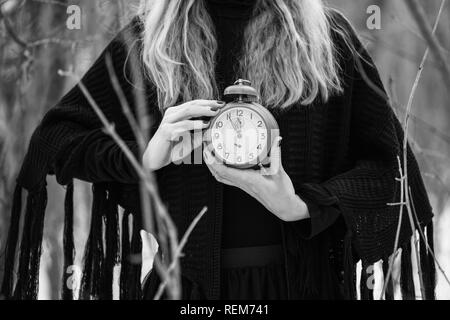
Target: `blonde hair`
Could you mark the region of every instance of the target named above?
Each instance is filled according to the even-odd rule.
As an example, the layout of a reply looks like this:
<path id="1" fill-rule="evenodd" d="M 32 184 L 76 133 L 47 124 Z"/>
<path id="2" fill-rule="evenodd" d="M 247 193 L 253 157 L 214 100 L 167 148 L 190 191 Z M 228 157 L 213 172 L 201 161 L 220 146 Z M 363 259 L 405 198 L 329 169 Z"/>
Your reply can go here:
<path id="1" fill-rule="evenodd" d="M 304 105 L 310 104 L 319 97 L 326 101 L 331 95 L 342 91 L 334 45 L 332 40 L 330 22 L 325 8 L 321 0 L 257 0 L 253 17 L 249 22 L 245 31 L 244 49 L 239 64 L 239 74 L 236 78 L 243 77 L 252 81 L 253 85 L 260 93 L 262 104 L 268 107 L 277 107 L 284 108 L 298 102 Z M 177 104 L 180 100 L 187 101 L 195 99 L 216 99 L 219 94 L 215 78 L 215 60 L 217 49 L 217 44 L 213 21 L 207 12 L 205 0 L 142 0 L 140 12 L 144 26 L 142 58 L 147 74 L 157 88 L 159 107 L 164 109 Z"/>

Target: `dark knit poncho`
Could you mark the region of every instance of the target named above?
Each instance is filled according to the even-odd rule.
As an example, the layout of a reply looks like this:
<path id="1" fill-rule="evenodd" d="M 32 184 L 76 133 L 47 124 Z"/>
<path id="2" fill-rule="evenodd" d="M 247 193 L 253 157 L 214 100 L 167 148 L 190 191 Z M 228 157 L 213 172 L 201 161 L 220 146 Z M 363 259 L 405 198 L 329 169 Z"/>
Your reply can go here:
<path id="1" fill-rule="evenodd" d="M 373 299 L 373 291 L 367 284 L 369 266 L 381 260 L 386 273 L 389 257 L 393 252 L 400 208 L 389 204 L 400 202 L 400 191 L 398 157 L 402 158 L 403 131 L 389 103 L 373 89 L 373 85 L 383 88 L 378 72 L 351 28 L 337 13 L 333 22 L 346 30 L 361 56 L 363 71 L 340 34 L 333 34 L 344 84 L 344 94 L 332 97 L 326 102 L 316 101 L 308 106 L 296 104 L 285 110 L 271 110 L 278 121 L 283 139 L 282 152 L 283 164 L 298 194 L 308 205 L 311 219 L 291 223 L 281 222 L 284 252 L 289 283 L 289 297 L 293 299 L 356 299 L 356 263 L 362 261 L 361 299 Z M 74 258 L 73 209 L 73 178 L 93 182 L 93 197 L 91 231 L 86 247 L 80 299 L 112 299 L 113 267 L 121 262 L 120 295 L 121 299 L 138 299 L 151 296 L 158 281 L 150 279 L 145 292 L 140 292 L 140 266 L 130 263 L 129 254 L 139 254 L 141 249 L 139 231 L 142 226 L 137 175 L 121 150 L 102 129 L 102 124 L 77 85 L 55 106 L 47 113 L 33 135 L 16 187 L 5 259 L 5 273 L 0 294 L 7 298 L 24 299 L 37 299 L 40 260 L 46 202 L 46 176 L 54 173 L 59 183 L 66 186 L 64 241 L 64 267 L 72 266 Z M 218 299 L 220 291 L 220 260 L 223 186 L 214 179 L 205 165 L 171 165 L 154 172 L 160 193 L 181 235 L 205 205 L 209 211 L 196 227 L 185 248 L 181 264 L 183 283 L 183 297 L 189 299 Z M 118 133 L 138 158 L 138 147 L 111 82 L 105 60 L 110 56 L 121 87 L 134 113 L 135 103 L 128 63 L 130 54 L 139 56 L 141 21 L 135 18 L 108 46 L 84 77 L 82 81 Z M 432 211 L 415 158 L 408 148 L 408 176 L 414 207 L 417 213 L 416 227 L 424 231 L 432 248 Z M 414 299 L 415 295 L 412 269 L 411 226 L 404 209 L 399 242 L 401 252 L 401 286 L 403 298 Z M 433 299 L 435 280 L 434 260 L 421 239 L 420 244 L 420 260 L 427 299 Z M 158 127 L 161 116 L 156 100 L 156 90 L 147 80 L 143 91 L 153 123 L 152 132 Z M 65 285 L 68 276 L 64 272 L 62 298 L 72 300 L 72 294 Z M 119 234 L 119 206 L 124 209 L 122 234 Z M 29 192 L 24 210 L 21 203 L 23 188 Z M 393 299 L 392 284 L 386 290 L 386 299 Z M 133 215 L 134 225 L 129 229 L 128 216 Z M 19 260 L 16 278 L 14 265 L 17 255 Z M 22 238 L 19 242 L 21 218 L 23 222 Z"/>

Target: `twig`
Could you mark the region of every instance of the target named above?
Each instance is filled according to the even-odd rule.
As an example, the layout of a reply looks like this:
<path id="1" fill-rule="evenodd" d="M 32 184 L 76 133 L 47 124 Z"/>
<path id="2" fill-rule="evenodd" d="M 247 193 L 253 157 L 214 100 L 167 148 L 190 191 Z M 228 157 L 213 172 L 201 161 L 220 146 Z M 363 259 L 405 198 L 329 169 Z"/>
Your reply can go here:
<path id="1" fill-rule="evenodd" d="M 136 139 L 138 144 L 141 151 L 145 147 L 145 141 L 142 132 L 138 129 L 140 128 L 133 114 L 132 114 L 130 106 L 124 94 L 119 82 L 113 66 L 111 57 L 108 53 L 105 58 L 106 64 L 110 78 L 112 84 L 115 91 L 118 96 L 123 111 L 128 121 Z"/>
<path id="2" fill-rule="evenodd" d="M 32 48 L 34 47 L 43 46 L 51 44 L 55 44 L 65 46 L 71 46 L 78 45 L 81 43 L 91 42 L 97 40 L 95 39 L 99 37 L 86 37 L 85 39 L 81 40 L 71 40 L 56 38 L 45 38 L 33 41 L 28 43 L 28 47 Z"/>
<path id="3" fill-rule="evenodd" d="M 172 272 L 175 267 L 176 267 L 176 263 L 175 262 L 181 257 L 183 248 L 184 248 L 190 235 L 193 231 L 195 227 L 201 219 L 208 209 L 204 207 L 191 224 L 185 233 L 185 234 L 180 242 L 178 247 L 175 253 L 174 261 L 169 267 L 167 271 L 168 273 Z M 167 281 L 163 281 L 160 285 L 156 294 L 154 298 L 154 300 L 159 300 L 161 297 L 165 287 L 167 285 Z"/>
<path id="4" fill-rule="evenodd" d="M 427 250 L 432 256 L 438 268 L 443 275 L 448 285 L 450 286 L 450 281 L 445 272 L 441 266 L 434 252 L 429 245 L 428 240 L 422 230 L 419 227 L 419 232 L 420 236 L 426 244 Z M 412 210 L 417 224 L 420 225 L 415 208 L 413 201 L 412 203 Z M 412 195 L 411 188 L 409 188 L 409 194 L 412 199 Z"/>
<path id="5" fill-rule="evenodd" d="M 409 118 L 413 119 L 413 120 L 434 135 L 439 138 L 444 142 L 450 145 L 450 135 L 448 135 L 443 132 L 431 124 L 422 119 L 414 114 L 414 113 L 410 112 L 409 114 Z M 393 101 L 393 107 L 398 111 L 402 112 L 402 113 L 406 112 L 406 107 L 397 102 Z"/>
<path id="6" fill-rule="evenodd" d="M 412 63 L 415 63 L 418 59 L 417 55 L 409 51 L 408 51 L 404 48 L 399 48 L 380 38 L 376 38 L 374 37 L 370 34 L 364 33 L 360 33 L 360 37 L 365 40 L 372 43 L 377 46 L 381 46 L 385 49 L 390 52 L 394 55 L 401 58 L 406 60 Z M 429 63 L 434 69 L 438 69 L 439 65 L 434 61 L 430 59 Z"/>
<path id="7" fill-rule="evenodd" d="M 2 11 L 0 9 L 0 20 L 3 20 L 4 25 L 7 32 L 14 41 L 20 46 L 25 49 L 29 48 L 27 42 L 23 40 L 18 36 L 9 22 L 9 21 L 7 17 L 3 15 Z"/>
<path id="8" fill-rule="evenodd" d="M 396 233 L 394 244 L 393 254 L 390 256 L 388 272 L 384 280 L 383 287 L 379 300 L 381 300 L 385 294 L 387 287 L 389 281 L 392 273 L 393 266 L 398 249 L 398 246 L 403 217 L 403 210 L 405 181 L 403 171 L 401 165 L 400 157 L 397 157 L 399 169 L 400 179 L 399 177 L 400 185 L 400 204 L 401 202 L 398 223 Z"/>
<path id="9" fill-rule="evenodd" d="M 390 101 L 389 97 L 387 95 L 384 90 L 374 83 L 367 75 L 361 62 L 361 58 L 358 56 L 356 56 L 355 60 L 357 64 L 358 71 L 359 71 L 363 79 L 363 80 L 375 93 L 386 101 Z"/>
<path id="10" fill-rule="evenodd" d="M 428 44 L 429 48 L 440 66 L 440 70 L 445 82 L 447 83 L 447 87 L 450 87 L 450 69 L 446 62 L 446 58 L 445 57 L 440 49 L 439 42 L 434 34 L 434 32 L 429 25 L 427 21 L 426 15 L 422 7 L 417 0 L 406 0 L 405 3 L 418 24 L 420 30 Z M 442 10 L 443 6 L 441 5 L 440 13 Z M 444 5 L 446 0 L 443 0 Z"/>

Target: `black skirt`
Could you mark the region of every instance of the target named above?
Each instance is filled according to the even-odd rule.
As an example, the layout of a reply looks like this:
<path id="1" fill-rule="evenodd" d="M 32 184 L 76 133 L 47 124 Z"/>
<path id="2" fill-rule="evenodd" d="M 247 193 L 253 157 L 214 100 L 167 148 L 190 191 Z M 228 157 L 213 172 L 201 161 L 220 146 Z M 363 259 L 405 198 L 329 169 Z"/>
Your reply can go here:
<path id="1" fill-rule="evenodd" d="M 285 268 L 283 252 L 281 244 L 273 246 L 251 247 L 227 249 L 222 249 L 221 262 L 221 299 L 226 300 L 284 300 L 288 298 L 285 272 Z M 182 296 L 183 300 L 203 300 L 205 297 L 202 290 L 197 283 L 183 276 L 182 279 Z M 143 299 L 153 299 L 161 282 L 156 273 L 152 271 L 147 276 L 143 284 Z M 167 298 L 164 294 L 163 299 Z"/>
<path id="2" fill-rule="evenodd" d="M 265 246 L 263 247 L 248 247 L 242 248 L 224 249 L 222 252 L 221 295 L 221 299 L 226 300 L 283 300 L 287 299 L 287 286 L 285 272 L 285 267 L 283 255 L 282 246 Z"/>

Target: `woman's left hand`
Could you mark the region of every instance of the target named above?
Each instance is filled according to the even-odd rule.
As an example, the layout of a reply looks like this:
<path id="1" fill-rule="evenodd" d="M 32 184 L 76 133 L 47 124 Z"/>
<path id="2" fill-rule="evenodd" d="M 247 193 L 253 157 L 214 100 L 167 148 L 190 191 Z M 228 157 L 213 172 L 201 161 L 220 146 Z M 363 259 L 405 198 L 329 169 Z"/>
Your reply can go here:
<path id="1" fill-rule="evenodd" d="M 232 168 L 218 162 L 212 154 L 208 146 L 204 150 L 204 155 L 205 161 L 209 169 L 217 181 L 232 186 L 238 187 L 256 199 L 262 204 L 271 212 L 283 221 L 296 221 L 309 218 L 309 214 L 307 206 L 296 194 L 291 180 L 283 168 L 281 158 L 281 136 L 274 140 L 271 150 L 270 161 L 270 167 L 257 170 L 250 169 L 244 170 Z"/>

